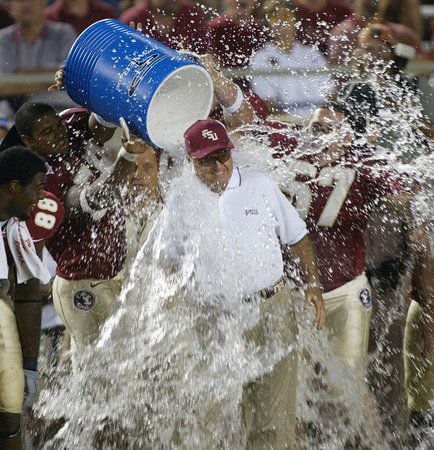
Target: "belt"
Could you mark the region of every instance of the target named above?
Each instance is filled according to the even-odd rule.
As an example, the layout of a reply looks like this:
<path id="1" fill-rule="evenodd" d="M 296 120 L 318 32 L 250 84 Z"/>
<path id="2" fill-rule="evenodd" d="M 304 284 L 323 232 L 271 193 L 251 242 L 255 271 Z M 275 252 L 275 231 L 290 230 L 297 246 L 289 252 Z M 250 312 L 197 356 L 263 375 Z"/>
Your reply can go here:
<path id="1" fill-rule="evenodd" d="M 263 289 L 257 292 L 255 295 L 246 297 L 245 296 L 244 301 L 249 302 L 251 302 L 254 296 L 256 295 L 264 299 L 268 299 L 270 298 L 279 292 L 285 285 L 286 281 L 284 276 L 282 276 L 273 286 L 266 288 Z"/>

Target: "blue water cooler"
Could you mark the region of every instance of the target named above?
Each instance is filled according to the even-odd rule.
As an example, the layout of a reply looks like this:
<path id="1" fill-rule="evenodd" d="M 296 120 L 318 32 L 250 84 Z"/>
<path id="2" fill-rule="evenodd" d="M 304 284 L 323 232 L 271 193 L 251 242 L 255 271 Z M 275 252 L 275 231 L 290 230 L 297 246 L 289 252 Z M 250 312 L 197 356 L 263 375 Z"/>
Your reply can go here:
<path id="1" fill-rule="evenodd" d="M 116 20 L 104 19 L 90 26 L 77 38 L 68 55 L 65 65 L 65 86 L 68 93 L 75 102 L 95 112 L 108 121 L 119 124 L 119 118 L 124 117 L 132 132 L 158 147 L 170 151 L 178 151 L 182 147 L 184 131 L 197 120 L 205 118 L 209 115 L 213 98 L 213 87 L 210 75 L 201 65 L 181 53 L 175 51 L 134 29 Z"/>

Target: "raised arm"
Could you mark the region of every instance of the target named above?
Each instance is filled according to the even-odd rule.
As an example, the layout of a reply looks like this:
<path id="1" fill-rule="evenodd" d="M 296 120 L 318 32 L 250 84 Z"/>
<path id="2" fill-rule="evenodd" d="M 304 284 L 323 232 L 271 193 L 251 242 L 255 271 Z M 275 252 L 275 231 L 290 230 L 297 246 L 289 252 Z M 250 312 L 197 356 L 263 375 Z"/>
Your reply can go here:
<path id="1" fill-rule="evenodd" d="M 292 254 L 297 258 L 305 285 L 305 301 L 307 305 L 313 304 L 316 309 L 316 317 L 314 323 L 317 329 L 321 329 L 324 325 L 325 319 L 325 307 L 322 295 L 323 290 L 317 266 L 317 261 L 315 248 L 307 233 L 306 225 L 293 206 L 284 195 L 277 186 L 273 182 L 274 206 L 273 212 L 278 224 L 277 233 L 281 241 Z"/>
<path id="2" fill-rule="evenodd" d="M 255 117 L 253 108 L 249 102 L 244 96 L 239 86 L 229 79 L 224 76 L 221 72 L 217 70 L 215 62 L 211 55 L 207 54 L 199 56 L 199 62 L 207 69 L 211 76 L 214 84 L 214 88 L 215 100 L 222 106 L 225 123 L 228 128 L 234 129 L 246 124 L 250 124 L 254 121 Z"/>
<path id="3" fill-rule="evenodd" d="M 89 123 L 88 121 L 89 129 L 92 133 L 92 137 L 95 143 L 100 146 L 106 142 L 111 139 L 115 131 L 116 127 L 108 123 L 94 113 L 91 113 L 89 117 Z M 65 79 L 65 66 L 61 65 L 56 72 L 54 78 L 54 84 L 49 87 L 47 91 L 53 92 L 60 91 L 64 89 Z"/>
<path id="4" fill-rule="evenodd" d="M 145 153 L 148 149 L 148 145 L 144 141 L 132 135 L 129 141 L 123 138 L 123 146 L 120 151 L 117 159 L 110 171 L 110 173 L 104 174 L 90 184 L 82 185 L 73 185 L 67 192 L 65 198 L 65 209 L 70 216 L 78 216 L 84 213 L 93 214 L 112 206 L 115 193 L 127 183 L 128 176 L 133 173 L 137 168 L 137 159 L 139 155 Z"/>

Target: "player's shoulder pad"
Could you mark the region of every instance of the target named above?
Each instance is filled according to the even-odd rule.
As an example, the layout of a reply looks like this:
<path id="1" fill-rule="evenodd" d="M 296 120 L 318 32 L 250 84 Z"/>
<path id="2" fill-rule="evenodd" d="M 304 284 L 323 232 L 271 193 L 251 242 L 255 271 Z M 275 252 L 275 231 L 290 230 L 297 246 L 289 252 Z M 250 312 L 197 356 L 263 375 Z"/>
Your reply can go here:
<path id="1" fill-rule="evenodd" d="M 72 128 L 75 130 L 83 131 L 87 130 L 89 117 L 91 113 L 88 109 L 84 108 L 77 107 L 73 108 L 70 108 L 63 111 L 58 114 L 64 123 L 68 128 Z"/>
<path id="2" fill-rule="evenodd" d="M 63 220 L 65 213 L 64 206 L 56 196 L 48 191 L 44 191 L 44 196 L 37 204 L 33 210 L 31 216 L 26 222 L 28 228 L 31 236 L 34 242 L 38 242 L 52 237 L 55 233 Z"/>
<path id="3" fill-rule="evenodd" d="M 88 109 L 80 107 L 72 107 L 74 108 L 69 108 L 64 110 L 59 113 L 59 116 L 64 120 L 69 120 L 73 118 L 74 116 L 76 117 L 80 117 L 84 115 L 90 115 L 90 111 Z"/>

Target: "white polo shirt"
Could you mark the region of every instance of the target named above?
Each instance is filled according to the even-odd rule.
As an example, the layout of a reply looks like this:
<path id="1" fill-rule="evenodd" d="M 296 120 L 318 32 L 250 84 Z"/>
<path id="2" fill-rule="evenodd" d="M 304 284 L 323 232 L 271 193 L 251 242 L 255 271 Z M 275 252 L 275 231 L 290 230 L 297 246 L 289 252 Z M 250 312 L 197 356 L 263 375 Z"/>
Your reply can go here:
<path id="1" fill-rule="evenodd" d="M 280 243 L 294 245 L 308 234 L 305 222 L 301 219 L 295 209 L 282 193 L 275 182 L 263 173 L 254 169 L 234 167 L 232 176 L 226 188 L 219 198 L 219 214 L 223 227 L 235 237 L 233 245 L 237 254 L 239 276 L 244 292 L 251 293 L 270 287 L 283 275 L 283 261 Z"/>

